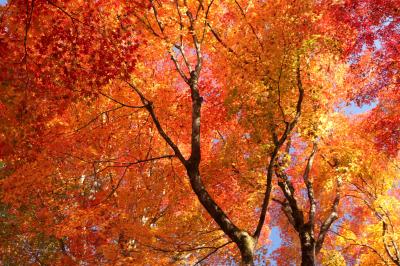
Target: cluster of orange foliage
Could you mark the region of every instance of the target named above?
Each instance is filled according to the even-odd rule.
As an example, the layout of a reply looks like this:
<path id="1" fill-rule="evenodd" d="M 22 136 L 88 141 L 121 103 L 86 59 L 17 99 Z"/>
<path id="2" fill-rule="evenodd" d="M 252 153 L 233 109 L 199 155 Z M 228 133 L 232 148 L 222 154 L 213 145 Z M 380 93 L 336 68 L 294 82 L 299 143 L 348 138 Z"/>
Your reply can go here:
<path id="1" fill-rule="evenodd" d="M 399 80 L 400 9 L 397 0 L 284 0 L 274 1 L 252 0 L 88 0 L 10 0 L 0 10 L 0 265 L 223 265 L 239 263 L 243 265 L 265 265 L 273 260 L 280 265 L 400 265 L 399 212 L 400 89 Z M 349 115 L 342 107 L 355 104 L 372 109 L 360 115 Z M 277 240 L 269 236 L 271 227 L 278 227 L 282 244 L 271 253 L 268 248 Z"/>

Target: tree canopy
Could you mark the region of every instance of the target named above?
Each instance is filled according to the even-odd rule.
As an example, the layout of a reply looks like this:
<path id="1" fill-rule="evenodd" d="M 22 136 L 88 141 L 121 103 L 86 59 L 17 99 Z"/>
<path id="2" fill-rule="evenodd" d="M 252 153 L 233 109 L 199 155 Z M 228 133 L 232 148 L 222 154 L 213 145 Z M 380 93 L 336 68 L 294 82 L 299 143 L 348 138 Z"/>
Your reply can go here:
<path id="1" fill-rule="evenodd" d="M 6 265 L 266 265 L 400 265 L 399 235 L 400 187 L 400 96 L 399 77 L 400 9 L 397 0 L 281 0 L 277 1 L 251 0 L 110 0 L 9 0 L 0 10 L 0 263 Z M 271 248 L 277 239 L 271 236 L 271 228 L 278 228 L 282 244 L 276 249 Z M 348 107 L 368 109 L 360 114 L 352 114 Z"/>

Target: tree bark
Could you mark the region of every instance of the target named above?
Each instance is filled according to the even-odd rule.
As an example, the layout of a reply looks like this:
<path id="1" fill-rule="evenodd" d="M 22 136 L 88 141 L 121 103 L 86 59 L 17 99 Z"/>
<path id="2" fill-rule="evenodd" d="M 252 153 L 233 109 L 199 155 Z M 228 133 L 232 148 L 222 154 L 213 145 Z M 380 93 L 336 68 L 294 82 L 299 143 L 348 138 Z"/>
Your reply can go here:
<path id="1" fill-rule="evenodd" d="M 301 243 L 301 249 L 302 259 L 301 266 L 314 266 L 315 264 L 315 242 L 310 233 L 310 232 L 305 231 L 307 232 L 302 232 L 299 234 Z"/>
<path id="2" fill-rule="evenodd" d="M 242 265 L 247 266 L 253 266 L 254 264 L 253 259 L 256 242 L 256 240 L 246 232 L 241 230 L 232 223 L 223 211 L 211 197 L 208 193 L 201 179 L 198 168 L 196 167 L 193 168 L 189 163 L 187 169 L 188 174 L 190 178 L 190 182 L 193 190 L 197 196 L 200 202 L 220 227 L 232 240 L 239 248 L 242 260 Z"/>
<path id="3" fill-rule="evenodd" d="M 254 266 L 253 255 L 253 254 L 248 253 L 245 251 L 241 251 L 242 262 L 241 265 L 244 266 Z"/>
<path id="4" fill-rule="evenodd" d="M 246 232 L 242 231 L 239 235 L 240 242 L 238 243 L 237 244 L 240 250 L 242 262 L 241 265 L 244 266 L 253 266 L 254 264 L 254 260 L 253 260 L 256 242 L 255 239 Z"/>
<path id="5" fill-rule="evenodd" d="M 302 257 L 301 266 L 314 266 L 315 264 L 315 257 L 312 251 L 307 247 L 302 247 Z"/>

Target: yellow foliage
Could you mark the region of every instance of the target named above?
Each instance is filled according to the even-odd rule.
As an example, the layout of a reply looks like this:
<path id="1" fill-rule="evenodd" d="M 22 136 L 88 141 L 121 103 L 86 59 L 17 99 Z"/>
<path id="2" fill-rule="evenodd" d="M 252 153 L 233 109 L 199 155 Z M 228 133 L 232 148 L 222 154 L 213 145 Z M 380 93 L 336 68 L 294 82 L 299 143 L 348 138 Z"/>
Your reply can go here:
<path id="1" fill-rule="evenodd" d="M 321 251 L 322 255 L 321 264 L 325 266 L 345 266 L 346 264 L 344 259 L 340 252 L 339 252 L 335 250 L 323 250 Z"/>

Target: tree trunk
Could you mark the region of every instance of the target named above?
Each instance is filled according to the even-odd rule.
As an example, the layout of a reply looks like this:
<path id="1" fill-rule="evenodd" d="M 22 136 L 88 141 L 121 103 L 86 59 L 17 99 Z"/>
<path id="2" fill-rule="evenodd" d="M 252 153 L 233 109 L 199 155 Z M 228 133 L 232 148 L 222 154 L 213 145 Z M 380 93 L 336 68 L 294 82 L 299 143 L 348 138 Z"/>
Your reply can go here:
<path id="1" fill-rule="evenodd" d="M 315 264 L 315 260 L 314 249 L 309 247 L 306 247 L 302 246 L 302 259 L 301 266 L 314 266 Z"/>
<path id="2" fill-rule="evenodd" d="M 200 202 L 205 208 L 214 220 L 233 242 L 235 242 L 238 247 L 239 248 L 242 260 L 242 265 L 247 266 L 253 266 L 254 264 L 253 257 L 256 243 L 256 239 L 251 236 L 245 231 L 241 230 L 233 224 L 222 210 L 217 204 L 211 197 L 205 187 L 203 183 L 199 172 L 198 165 L 192 165 L 189 161 L 186 165 L 188 176 L 189 176 L 191 185 L 193 190 L 197 196 Z"/>
<path id="3" fill-rule="evenodd" d="M 245 253 L 241 252 L 242 261 L 241 265 L 244 266 L 254 266 L 253 255 L 254 254 Z"/>
<path id="4" fill-rule="evenodd" d="M 310 240 L 310 239 L 307 235 L 307 233 L 306 233 L 302 235 L 304 236 L 300 236 L 301 242 L 301 251 L 302 259 L 301 266 L 314 266 L 315 264 L 315 245 L 314 241 Z"/>
<path id="5" fill-rule="evenodd" d="M 240 242 L 238 243 L 237 244 L 240 250 L 242 262 L 241 265 L 244 266 L 253 266 L 254 264 L 253 258 L 255 249 L 255 245 L 256 243 L 255 239 L 246 232 L 242 231 L 239 236 Z"/>

